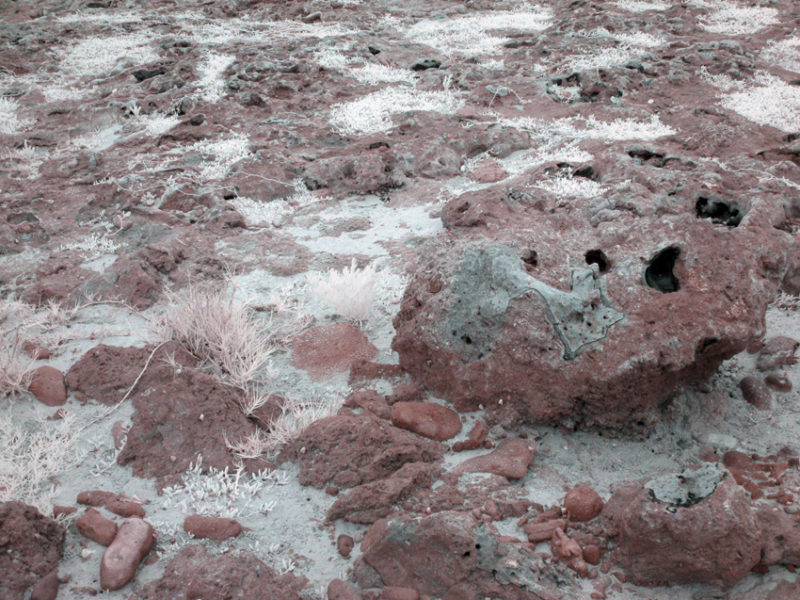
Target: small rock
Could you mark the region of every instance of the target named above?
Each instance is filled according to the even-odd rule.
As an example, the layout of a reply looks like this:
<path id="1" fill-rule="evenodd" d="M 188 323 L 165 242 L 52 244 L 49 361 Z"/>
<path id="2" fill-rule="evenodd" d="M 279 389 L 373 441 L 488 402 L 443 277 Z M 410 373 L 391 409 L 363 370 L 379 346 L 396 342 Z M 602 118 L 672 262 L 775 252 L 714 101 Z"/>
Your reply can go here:
<path id="1" fill-rule="evenodd" d="M 442 441 L 452 438 L 460 432 L 462 426 L 458 414 L 454 410 L 438 404 L 422 402 L 397 402 L 391 408 L 390 416 L 393 425 L 411 431 L 428 438 Z"/>
<path id="2" fill-rule="evenodd" d="M 74 507 L 59 505 L 53 505 L 53 517 L 56 518 L 63 515 L 65 516 L 73 513 L 77 511 L 78 509 Z"/>
<path id="3" fill-rule="evenodd" d="M 441 66 L 441 62 L 435 59 L 427 58 L 415 62 L 412 66 L 411 69 L 415 71 L 422 71 L 430 69 L 437 69 Z"/>
<path id="4" fill-rule="evenodd" d="M 420 597 L 418 592 L 412 588 L 393 586 L 388 586 L 383 588 L 380 598 L 380 600 L 419 600 Z"/>
<path id="5" fill-rule="evenodd" d="M 489 473 L 504 476 L 510 479 L 518 479 L 526 475 L 528 466 L 534 458 L 536 443 L 532 440 L 526 440 L 518 438 L 510 438 L 502 441 L 494 451 L 486 455 L 475 457 L 466 461 L 457 467 L 453 472 L 457 475 L 476 472 Z"/>
<path id="6" fill-rule="evenodd" d="M 31 593 L 30 600 L 56 600 L 58 593 L 60 582 L 58 577 L 57 570 L 54 570 L 47 575 L 39 580 L 35 585 Z"/>
<path id="7" fill-rule="evenodd" d="M 108 501 L 105 505 L 106 509 L 118 515 L 126 518 L 131 517 L 136 517 L 143 518 L 146 514 L 142 505 L 134 501 L 124 500 L 120 498 L 115 498 Z"/>
<path id="8" fill-rule="evenodd" d="M 76 528 L 80 534 L 106 547 L 112 543 L 117 533 L 117 524 L 106 518 L 95 508 L 89 508 L 76 522 Z"/>
<path id="9" fill-rule="evenodd" d="M 481 420 L 476 421 L 468 435 L 468 440 L 457 442 L 453 445 L 453 450 L 456 452 L 475 449 L 481 447 L 485 440 L 489 432 L 489 428 L 485 422 Z"/>
<path id="10" fill-rule="evenodd" d="M 580 485 L 569 491 L 565 497 L 564 504 L 568 515 L 572 520 L 582 522 L 588 521 L 599 515 L 603 507 L 603 501 L 599 495 L 590 486 Z"/>
<path id="11" fill-rule="evenodd" d="M 597 545 L 589 544 L 583 548 L 583 558 L 586 563 L 593 565 L 598 565 L 600 561 L 600 549 Z"/>
<path id="12" fill-rule="evenodd" d="M 352 585 L 340 579 L 334 579 L 329 584 L 327 590 L 327 600 L 361 600 L 361 596 Z"/>
<path id="13" fill-rule="evenodd" d="M 196 538 L 209 539 L 220 541 L 238 536 L 242 531 L 242 526 L 238 521 L 228 518 L 221 518 L 194 514 L 185 518 L 184 523 L 184 530 L 192 535 Z"/>
<path id="14" fill-rule="evenodd" d="M 484 160 L 477 164 L 473 169 L 469 171 L 468 176 L 470 179 L 479 183 L 494 183 L 502 180 L 508 177 L 508 173 L 502 167 L 499 163 L 493 160 Z"/>
<path id="15" fill-rule="evenodd" d="M 746 376 L 740 381 L 739 386 L 745 400 L 759 410 L 768 410 L 771 408 L 772 400 L 770 391 L 764 381 L 754 376 Z"/>
<path id="16" fill-rule="evenodd" d="M 766 371 L 797 363 L 795 353 L 800 343 L 795 339 L 785 336 L 779 336 L 768 339 L 765 343 L 758 357 L 756 364 L 757 369 L 761 371 Z"/>
<path id="17" fill-rule="evenodd" d="M 340 534 L 337 539 L 337 549 L 340 555 L 346 558 L 349 557 L 352 550 L 354 546 L 354 541 L 352 537 L 345 534 Z"/>
<path id="18" fill-rule="evenodd" d="M 566 520 L 562 519 L 552 519 L 547 521 L 529 523 L 524 526 L 524 531 L 527 536 L 529 541 L 534 544 L 544 542 L 551 539 L 555 530 L 560 529 L 564 530 L 566 527 Z"/>
<path id="19" fill-rule="evenodd" d="M 121 450 L 124 445 L 125 440 L 127 433 L 127 429 L 122 421 L 116 421 L 112 426 L 112 436 L 114 440 L 115 450 Z"/>
<path id="20" fill-rule="evenodd" d="M 48 349 L 32 342 L 26 341 L 23 345 L 23 349 L 29 356 L 35 360 L 49 359 L 51 356 L 51 351 Z"/>
<path id="21" fill-rule="evenodd" d="M 572 569 L 582 576 L 588 575 L 588 567 L 583 559 L 583 552 L 577 542 L 566 535 L 562 528 L 556 528 L 553 532 L 551 540 L 551 550 L 554 557 L 566 563 Z"/>
<path id="22" fill-rule="evenodd" d="M 41 402 L 49 406 L 60 406 L 66 404 L 67 394 L 63 373 L 57 369 L 48 365 L 44 365 L 36 369 L 31 372 L 31 380 L 28 390 Z"/>
<path id="23" fill-rule="evenodd" d="M 105 590 L 117 590 L 126 585 L 134 576 L 139 564 L 149 552 L 153 545 L 155 537 L 155 532 L 151 525 L 141 519 L 134 517 L 124 521 L 118 530 L 116 538 L 103 554 L 100 570 L 100 585 Z"/>
<path id="24" fill-rule="evenodd" d="M 779 392 L 786 393 L 792 390 L 792 383 L 784 373 L 780 373 L 778 374 L 771 374 L 766 376 L 764 381 L 767 386 L 772 389 Z"/>

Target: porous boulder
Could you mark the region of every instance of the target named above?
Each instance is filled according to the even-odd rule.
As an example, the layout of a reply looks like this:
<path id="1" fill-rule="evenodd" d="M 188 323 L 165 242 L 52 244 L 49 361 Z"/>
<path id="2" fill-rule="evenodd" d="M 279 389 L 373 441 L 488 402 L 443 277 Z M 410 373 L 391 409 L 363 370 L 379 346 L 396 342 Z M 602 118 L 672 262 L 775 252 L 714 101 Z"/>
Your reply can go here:
<path id="1" fill-rule="evenodd" d="M 697 583 L 726 587 L 732 586 L 749 573 L 761 560 L 762 530 L 748 494 L 727 472 L 709 462 L 696 470 L 686 470 L 679 474 L 671 474 L 652 480 L 626 484 L 612 494 L 601 515 L 608 533 L 614 542 L 611 559 L 624 570 L 630 581 L 642 585 Z"/>
<path id="2" fill-rule="evenodd" d="M 394 321 L 396 335 L 392 344 L 402 367 L 427 387 L 464 410 L 501 405 L 531 423 L 581 425 L 635 433 L 646 431 L 658 419 L 658 408 L 678 387 L 710 376 L 723 361 L 741 351 L 764 331 L 764 314 L 786 268 L 792 239 L 774 226 L 781 219 L 768 202 L 754 203 L 739 224 L 717 223 L 690 205 L 669 207 L 675 214 L 657 215 L 666 208 L 642 197 L 641 217 L 626 216 L 594 227 L 590 222 L 601 219 L 594 208 L 576 203 L 567 210 L 544 195 L 518 198 L 499 186 L 459 196 L 443 207 L 442 218 L 448 231 L 419 250 L 420 261 Z"/>

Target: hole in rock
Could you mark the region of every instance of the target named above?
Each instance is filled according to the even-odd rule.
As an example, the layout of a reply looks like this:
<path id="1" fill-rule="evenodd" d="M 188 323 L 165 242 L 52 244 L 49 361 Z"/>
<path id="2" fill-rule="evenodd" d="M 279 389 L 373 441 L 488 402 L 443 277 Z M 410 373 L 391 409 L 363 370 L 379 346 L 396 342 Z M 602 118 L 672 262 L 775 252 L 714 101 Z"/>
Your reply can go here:
<path id="1" fill-rule="evenodd" d="M 675 246 L 670 246 L 658 252 L 651 260 L 645 271 L 645 281 L 648 286 L 663 293 L 671 293 L 679 290 L 680 285 L 679 281 L 673 272 L 676 260 L 680 257 L 680 249 Z"/>
<path id="2" fill-rule="evenodd" d="M 729 227 L 735 227 L 739 225 L 744 215 L 738 207 L 734 204 L 723 200 L 714 196 L 700 196 L 697 200 L 695 206 L 697 217 L 711 219 L 713 223 L 723 224 Z"/>
<path id="3" fill-rule="evenodd" d="M 601 273 L 604 273 L 608 271 L 610 267 L 610 261 L 603 251 L 598 249 L 593 249 L 586 252 L 585 257 L 586 264 L 597 264 Z"/>
<path id="4" fill-rule="evenodd" d="M 523 263 L 525 263 L 526 267 L 526 271 L 530 271 L 534 267 L 538 266 L 538 253 L 533 249 L 528 249 L 523 253 L 522 258 Z"/>

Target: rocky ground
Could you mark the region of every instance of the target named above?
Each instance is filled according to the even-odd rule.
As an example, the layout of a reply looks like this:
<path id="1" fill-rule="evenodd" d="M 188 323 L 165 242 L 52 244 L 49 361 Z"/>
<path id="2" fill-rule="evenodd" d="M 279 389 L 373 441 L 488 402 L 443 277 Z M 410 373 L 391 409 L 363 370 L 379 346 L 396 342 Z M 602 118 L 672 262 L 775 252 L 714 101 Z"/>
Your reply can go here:
<path id="1" fill-rule="evenodd" d="M 800 6 L 792 0 L 451 1 L 329 0 L 22 1 L 0 2 L 0 597 L 4 599 L 326 599 L 790 599 L 800 597 L 800 411 L 796 357 L 800 320 Z"/>

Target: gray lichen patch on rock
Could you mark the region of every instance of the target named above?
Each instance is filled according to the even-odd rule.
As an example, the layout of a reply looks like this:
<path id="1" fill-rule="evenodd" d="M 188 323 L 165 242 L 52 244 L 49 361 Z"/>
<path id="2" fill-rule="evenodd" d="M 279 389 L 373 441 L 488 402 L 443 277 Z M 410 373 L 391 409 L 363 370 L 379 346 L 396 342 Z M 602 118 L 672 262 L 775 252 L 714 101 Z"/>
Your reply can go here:
<path id="1" fill-rule="evenodd" d="M 645 486 L 657 501 L 679 506 L 690 506 L 702 501 L 713 493 L 721 481 L 726 477 L 726 473 L 718 468 L 715 464 L 707 463 L 695 470 L 688 469 L 678 474 L 670 474 L 659 477 L 647 482 Z"/>
<path id="2" fill-rule="evenodd" d="M 584 348 L 605 338 L 609 328 L 623 319 L 625 315 L 611 307 L 598 268 L 592 267 L 572 271 L 571 292 L 565 292 L 539 281 L 528 274 L 521 259 L 508 246 L 491 246 L 486 248 L 472 247 L 466 251 L 450 289 L 453 304 L 447 318 L 439 322 L 437 334 L 440 340 L 451 345 L 460 353 L 472 360 L 479 360 L 491 353 L 494 342 L 504 325 L 506 315 L 513 301 L 525 297 L 525 302 L 537 298 L 542 303 L 546 317 L 563 346 L 563 359 L 568 360 L 575 358 Z"/>

